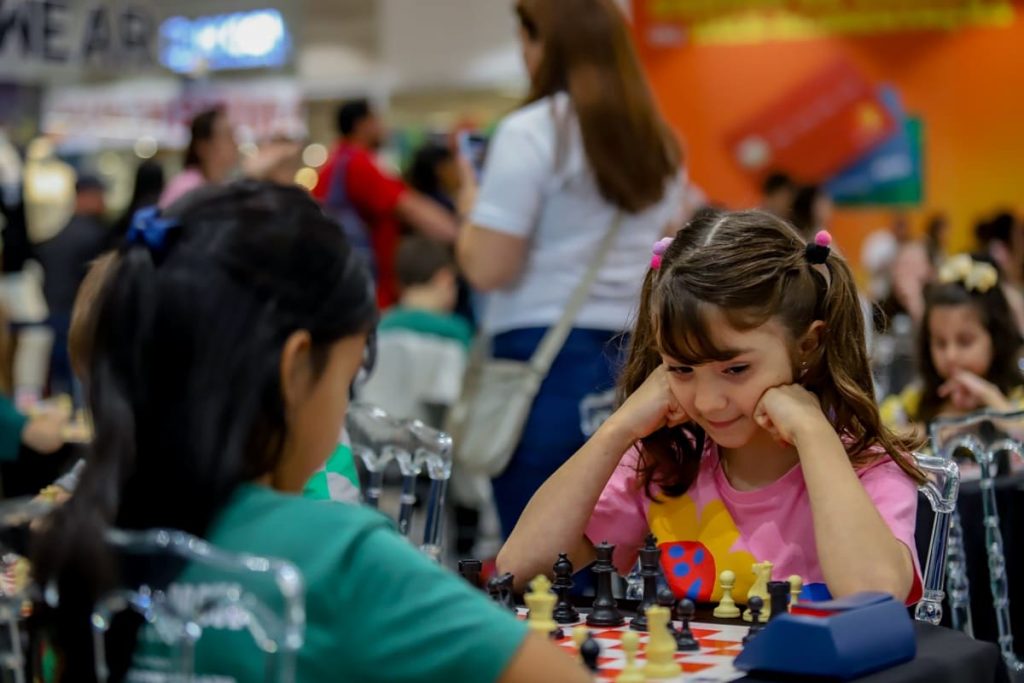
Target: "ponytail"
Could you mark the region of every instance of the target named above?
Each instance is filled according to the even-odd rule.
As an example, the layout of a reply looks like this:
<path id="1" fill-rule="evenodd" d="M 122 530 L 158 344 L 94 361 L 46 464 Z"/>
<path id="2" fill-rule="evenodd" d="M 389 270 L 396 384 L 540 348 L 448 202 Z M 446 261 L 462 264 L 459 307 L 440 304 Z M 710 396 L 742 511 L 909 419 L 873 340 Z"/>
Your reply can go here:
<path id="1" fill-rule="evenodd" d="M 924 482 L 924 475 L 908 457 L 909 453 L 921 447 L 923 441 L 917 437 L 897 435 L 882 423 L 874 395 L 874 386 L 866 347 L 865 320 L 853 274 L 845 260 L 833 253 L 824 261 L 830 277 L 825 290 L 821 318 L 825 324 L 820 361 L 810 366 L 805 382 L 819 397 L 823 408 L 834 424 L 842 426 L 842 435 L 853 440 L 845 445 L 855 466 L 865 466 L 876 456 L 870 449 L 880 445 L 909 476 L 920 484 Z"/>
<path id="2" fill-rule="evenodd" d="M 56 586 L 60 599 L 52 620 L 55 645 L 75 679 L 91 680 L 94 667 L 89 619 L 95 601 L 118 583 L 117 564 L 105 541 L 108 529 L 172 528 L 203 537 L 216 516 L 240 485 L 277 471 L 287 430 L 280 380 L 280 355 L 286 339 L 299 329 L 310 333 L 315 357 L 325 357 L 330 345 L 343 338 L 367 332 L 376 323 L 376 309 L 366 271 L 333 222 L 300 189 L 247 182 L 196 192 L 170 210 L 171 216 L 151 215 L 151 224 L 134 226 L 111 267 L 89 319 L 88 398 L 95 434 L 81 479 L 72 497 L 54 513 L 33 550 L 34 576 L 41 586 Z M 134 651 L 137 626 L 132 619 L 122 631 L 115 627 L 106 644 L 113 681 L 122 679 Z M 172 580 L 179 566 L 150 582 L 156 588 Z"/>

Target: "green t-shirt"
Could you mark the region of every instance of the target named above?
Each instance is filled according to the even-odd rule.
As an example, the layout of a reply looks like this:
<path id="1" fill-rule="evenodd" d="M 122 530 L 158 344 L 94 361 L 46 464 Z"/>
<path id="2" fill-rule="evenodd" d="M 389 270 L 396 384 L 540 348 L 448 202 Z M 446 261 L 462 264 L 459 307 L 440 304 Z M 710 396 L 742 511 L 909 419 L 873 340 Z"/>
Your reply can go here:
<path id="1" fill-rule="evenodd" d="M 349 681 L 360 682 L 497 681 L 526 636 L 526 625 L 454 574 L 427 559 L 394 531 L 386 517 L 363 506 L 333 505 L 279 493 L 258 485 L 244 485 L 235 493 L 207 534 L 209 542 L 223 550 L 286 559 L 294 563 L 303 574 L 306 591 L 305 643 L 298 656 L 296 680 L 305 683 Z M 205 630 L 197 649 L 197 671 L 216 680 L 262 681 L 264 658 L 246 630 L 214 630 Z M 176 582 L 179 586 L 223 582 L 225 576 L 192 564 Z M 254 583 L 251 590 L 272 605 L 270 588 Z"/>
<path id="2" fill-rule="evenodd" d="M 466 320 L 453 314 L 443 314 L 425 310 L 413 309 L 394 306 L 385 313 L 378 326 L 378 332 L 383 333 L 393 330 L 410 330 L 457 341 L 468 349 L 472 343 L 473 335 L 473 329 Z"/>
<path id="3" fill-rule="evenodd" d="M 344 503 L 359 503 L 360 497 L 359 478 L 351 447 L 344 443 L 339 443 L 335 450 L 322 467 L 315 472 L 305 486 L 303 492 L 304 497 L 316 500 L 328 500 Z"/>
<path id="4" fill-rule="evenodd" d="M 0 461 L 6 462 L 17 459 L 21 443 L 21 436 L 28 418 L 17 410 L 13 402 L 5 396 L 0 393 Z"/>

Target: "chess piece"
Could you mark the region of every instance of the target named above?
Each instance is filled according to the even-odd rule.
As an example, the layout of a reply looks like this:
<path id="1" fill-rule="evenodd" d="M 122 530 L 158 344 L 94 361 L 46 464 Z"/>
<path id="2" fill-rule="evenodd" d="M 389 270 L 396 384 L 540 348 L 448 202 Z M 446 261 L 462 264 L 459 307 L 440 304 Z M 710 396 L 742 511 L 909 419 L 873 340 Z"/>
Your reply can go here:
<path id="1" fill-rule="evenodd" d="M 770 608 L 769 621 L 780 615 L 788 612 L 788 607 L 791 587 L 789 581 L 772 581 L 768 583 L 768 590 L 770 598 Z"/>
<path id="2" fill-rule="evenodd" d="M 670 619 L 670 610 L 660 605 L 653 605 L 647 609 L 650 636 L 646 649 L 646 656 L 647 662 L 644 668 L 644 673 L 648 679 L 662 679 L 678 677 L 681 673 L 681 666 L 675 661 L 676 645 L 675 638 L 669 627 Z"/>
<path id="3" fill-rule="evenodd" d="M 589 631 L 584 625 L 577 625 L 572 631 L 572 639 L 575 643 L 578 659 L 582 664 L 582 647 L 587 638 Z"/>
<path id="4" fill-rule="evenodd" d="M 532 631 L 551 637 L 560 637 L 561 631 L 552 616 L 557 597 L 551 590 L 551 581 L 544 575 L 539 575 L 530 582 L 530 591 L 524 595 L 524 599 L 529 609 L 528 618 L 528 628 Z"/>
<path id="5" fill-rule="evenodd" d="M 482 570 L 482 561 L 475 559 L 464 559 L 458 561 L 458 571 L 460 575 L 476 588 L 480 588 L 480 578 Z"/>
<path id="6" fill-rule="evenodd" d="M 590 569 L 596 576 L 595 598 L 592 606 L 592 610 L 586 621 L 588 626 L 607 627 L 616 627 L 622 625 L 625 620 L 618 608 L 613 594 L 612 581 L 615 570 L 612 559 L 615 546 L 603 541 L 595 547 L 597 558 Z"/>
<path id="7" fill-rule="evenodd" d="M 646 609 L 655 603 L 657 588 L 657 580 L 660 574 L 660 564 L 661 550 L 657 544 L 657 540 L 654 535 L 649 533 L 646 538 L 644 546 L 640 551 L 640 572 L 643 582 L 643 594 L 642 599 L 630 624 L 630 628 L 639 631 L 647 631 Z"/>
<path id="8" fill-rule="evenodd" d="M 588 670 L 594 673 L 599 672 L 599 660 L 601 649 L 600 645 L 594 637 L 593 632 L 587 631 L 586 637 L 580 649 L 581 659 Z"/>
<path id="9" fill-rule="evenodd" d="M 675 605 L 675 596 L 671 589 L 664 587 L 657 591 L 656 600 L 656 605 L 665 608 L 669 615 L 669 619 L 667 627 L 674 637 L 677 633 L 672 620 L 672 616 Z"/>
<path id="10" fill-rule="evenodd" d="M 569 594 L 574 584 L 572 577 L 573 573 L 573 566 L 566 554 L 559 554 L 558 561 L 554 564 L 553 569 L 555 579 L 553 583 L 553 588 L 557 596 L 557 600 L 553 615 L 554 620 L 560 624 L 570 624 L 579 621 L 579 613 L 569 600 Z"/>
<path id="11" fill-rule="evenodd" d="M 676 604 L 676 612 L 681 623 L 681 628 L 676 633 L 677 650 L 681 652 L 698 652 L 701 648 L 690 628 L 690 622 L 693 618 L 696 610 L 694 602 L 687 598 L 683 598 Z"/>
<path id="12" fill-rule="evenodd" d="M 748 605 L 749 609 L 752 614 L 752 623 L 747 633 L 744 637 L 742 641 L 744 645 L 757 636 L 763 628 L 762 621 L 762 610 L 764 603 L 760 597 L 756 595 L 748 599 Z"/>
<path id="13" fill-rule="evenodd" d="M 741 616 L 741 611 L 737 606 L 732 594 L 735 584 L 736 577 L 734 572 L 730 570 L 725 570 L 720 573 L 719 579 L 722 590 L 722 598 L 719 604 L 713 611 L 713 616 L 717 618 L 737 618 Z"/>
<path id="14" fill-rule="evenodd" d="M 798 603 L 799 598 L 803 585 L 803 581 L 801 577 L 797 575 L 791 575 L 788 580 L 790 585 L 790 609 Z"/>
<path id="15" fill-rule="evenodd" d="M 487 587 L 487 591 L 492 600 L 499 604 L 514 612 L 517 611 L 512 588 L 514 577 L 510 572 L 499 576 L 493 576 L 488 582 Z"/>
<path id="16" fill-rule="evenodd" d="M 626 662 L 622 671 L 615 679 L 615 683 L 645 683 L 646 679 L 644 672 L 637 663 L 637 655 L 639 648 L 639 635 L 631 631 L 626 631 L 621 638 L 622 648 L 625 654 Z"/>
<path id="17" fill-rule="evenodd" d="M 747 596 L 748 606 L 751 596 L 761 597 L 762 605 L 766 605 L 769 597 L 767 590 L 767 585 L 771 578 L 771 572 L 773 565 L 771 562 L 760 562 L 755 564 L 751 567 L 755 576 L 755 581 L 749 590 Z M 751 621 L 752 611 L 748 608 L 743 614 L 743 621 Z M 767 621 L 768 617 L 768 613 L 763 612 L 761 617 L 763 622 Z"/>
<path id="18" fill-rule="evenodd" d="M 503 604 L 501 596 L 501 589 L 498 576 L 493 576 L 487 581 L 486 588 L 487 592 L 492 601 L 499 604 Z"/>

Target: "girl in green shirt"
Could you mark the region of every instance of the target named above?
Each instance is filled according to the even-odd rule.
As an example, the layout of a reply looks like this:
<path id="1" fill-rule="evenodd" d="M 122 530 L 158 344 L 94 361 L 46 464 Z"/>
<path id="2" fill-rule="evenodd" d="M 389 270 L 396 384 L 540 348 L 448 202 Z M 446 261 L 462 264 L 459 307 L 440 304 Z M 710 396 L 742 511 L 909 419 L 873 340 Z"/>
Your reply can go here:
<path id="1" fill-rule="evenodd" d="M 196 191 L 164 212 L 142 211 L 136 218 L 95 303 L 87 388 L 95 435 L 76 493 L 49 520 L 34 558 L 35 576 L 42 586 L 55 581 L 60 598 L 52 632 L 65 680 L 94 670 L 89 614 L 96 599 L 116 584 L 104 535 L 107 528 L 175 528 L 200 536 L 222 549 L 290 560 L 303 574 L 306 587 L 306 633 L 297 661 L 297 681 L 587 681 L 586 671 L 545 638 L 527 635 L 524 624 L 457 577 L 427 559 L 397 535 L 381 515 L 357 505 L 326 505 L 297 495 L 335 447 L 348 404 L 350 384 L 362 364 L 366 335 L 377 319 L 371 284 L 359 259 L 342 237 L 341 231 L 300 189 L 248 182 Z M 242 681 L 262 680 L 261 654 L 243 632 L 204 635 L 197 650 L 197 672 Z M 136 632 L 114 630 L 106 647 L 115 681 L 132 666 Z M 200 568 L 187 567 L 174 582 L 203 581 Z"/>

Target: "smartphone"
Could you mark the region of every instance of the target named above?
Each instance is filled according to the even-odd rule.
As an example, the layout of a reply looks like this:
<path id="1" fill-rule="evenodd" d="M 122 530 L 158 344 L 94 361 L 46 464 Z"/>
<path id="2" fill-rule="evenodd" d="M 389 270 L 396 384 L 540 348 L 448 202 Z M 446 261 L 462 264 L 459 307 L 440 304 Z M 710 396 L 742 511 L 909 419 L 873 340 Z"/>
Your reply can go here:
<path id="1" fill-rule="evenodd" d="M 466 158 L 471 164 L 475 172 L 476 177 L 479 181 L 482 175 L 488 142 L 485 136 L 467 131 L 460 131 L 457 136 L 457 142 L 459 154 Z"/>

